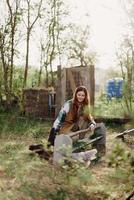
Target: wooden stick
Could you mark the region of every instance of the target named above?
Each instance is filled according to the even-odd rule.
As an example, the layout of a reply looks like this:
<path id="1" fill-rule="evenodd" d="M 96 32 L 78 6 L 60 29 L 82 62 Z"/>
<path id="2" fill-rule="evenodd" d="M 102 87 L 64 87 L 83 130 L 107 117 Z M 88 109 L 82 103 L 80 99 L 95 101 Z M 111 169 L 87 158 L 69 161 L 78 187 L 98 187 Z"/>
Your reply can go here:
<path id="1" fill-rule="evenodd" d="M 134 129 L 129 129 L 131 130 L 127 130 L 123 132 L 118 134 L 116 137 L 117 138 L 122 138 L 123 136 L 128 134 L 131 135 L 131 134 L 134 135 Z"/>
<path id="2" fill-rule="evenodd" d="M 126 199 L 127 200 L 131 200 L 131 199 L 134 195 L 134 189 Z"/>
<path id="3" fill-rule="evenodd" d="M 73 152 L 80 149 L 80 148 L 88 146 L 90 144 L 91 144 L 96 141 L 100 140 L 103 136 L 99 136 L 95 138 L 90 140 L 91 139 L 84 138 L 86 139 L 80 140 L 78 141 L 81 141 L 86 142 L 77 147 L 73 149 Z"/>
<path id="4" fill-rule="evenodd" d="M 91 131 L 91 128 L 86 128 L 88 129 L 81 130 L 74 132 L 69 133 L 68 135 L 72 138 L 78 135 L 84 133 L 82 134 L 89 132 L 87 131 Z"/>

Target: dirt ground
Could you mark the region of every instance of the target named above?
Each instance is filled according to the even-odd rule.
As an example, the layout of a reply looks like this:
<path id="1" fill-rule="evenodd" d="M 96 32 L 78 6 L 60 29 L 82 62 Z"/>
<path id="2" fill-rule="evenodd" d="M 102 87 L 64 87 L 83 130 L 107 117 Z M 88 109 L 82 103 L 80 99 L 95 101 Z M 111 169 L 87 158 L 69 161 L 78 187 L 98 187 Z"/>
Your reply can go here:
<path id="1" fill-rule="evenodd" d="M 87 184 L 81 183 L 80 188 L 77 184 L 77 187 L 68 185 L 68 178 L 63 170 L 56 170 L 52 164 L 45 160 L 40 159 L 37 155 L 31 154 L 28 149 L 29 145 L 37 141 L 37 139 L 23 136 L 21 137 L 16 135 L 12 136 L 7 139 L 5 137 L 0 139 L 1 146 L 0 147 L 0 158 L 1 162 L 0 167 L 0 200 L 36 200 L 38 190 L 38 199 L 41 200 L 84 200 L 125 200 L 132 190 L 134 185 L 134 176 L 132 170 L 127 160 L 130 158 L 123 158 L 124 160 L 119 156 L 117 156 L 117 161 L 115 155 L 118 155 L 118 149 L 125 150 L 126 154 L 130 153 L 134 155 L 133 149 L 134 149 L 133 143 L 133 138 L 126 137 L 128 143 L 124 143 L 121 139 L 116 139 L 116 135 L 119 133 L 120 129 L 108 128 L 107 133 L 107 140 L 106 144 L 107 148 L 106 155 L 101 158 L 98 162 L 89 166 L 87 170 L 91 173 L 91 179 L 89 179 Z M 112 165 L 108 165 L 112 155 Z M 79 197 L 79 192 L 81 192 L 81 197 Z M 45 184 L 48 182 L 50 184 Z M 117 166 L 115 165 L 120 164 Z"/>

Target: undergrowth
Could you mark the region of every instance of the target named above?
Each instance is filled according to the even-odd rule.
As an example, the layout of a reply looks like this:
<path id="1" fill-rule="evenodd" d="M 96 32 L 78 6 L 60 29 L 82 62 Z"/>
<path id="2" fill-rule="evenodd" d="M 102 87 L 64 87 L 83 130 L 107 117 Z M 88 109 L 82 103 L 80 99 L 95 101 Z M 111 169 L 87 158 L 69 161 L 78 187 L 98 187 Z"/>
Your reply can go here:
<path id="1" fill-rule="evenodd" d="M 103 159 L 87 168 L 81 164 L 74 162 L 71 166 L 67 165 L 61 168 L 52 166 L 52 163 L 41 159 L 36 155 L 28 150 L 29 144 L 41 142 L 44 143 L 48 135 L 52 122 L 18 117 L 18 116 L 10 114 L 0 115 L 0 188 L 0 200 L 48 200 L 114 200 L 124 200 L 132 189 L 134 184 L 134 154 L 131 148 L 127 147 L 126 144 L 119 140 L 115 140 L 115 130 L 112 128 L 107 130 L 107 154 Z"/>

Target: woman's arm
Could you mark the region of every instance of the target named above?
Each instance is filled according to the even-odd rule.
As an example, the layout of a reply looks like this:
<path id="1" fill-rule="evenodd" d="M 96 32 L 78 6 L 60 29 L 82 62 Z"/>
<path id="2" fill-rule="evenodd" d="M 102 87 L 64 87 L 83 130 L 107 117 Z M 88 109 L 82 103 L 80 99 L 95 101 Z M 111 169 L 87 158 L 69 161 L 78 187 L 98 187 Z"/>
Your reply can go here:
<path id="1" fill-rule="evenodd" d="M 95 128 L 96 126 L 96 123 L 93 118 L 91 114 L 90 115 L 90 121 L 89 126 L 92 132 Z"/>
<path id="2" fill-rule="evenodd" d="M 51 145 L 54 146 L 54 142 L 57 134 L 60 128 L 62 123 L 64 122 L 66 115 L 69 111 L 70 107 L 70 103 L 68 102 L 66 102 L 61 109 L 55 121 L 54 122 L 54 123 L 50 131 L 48 139 L 48 143 L 47 147 L 49 148 Z"/>
<path id="3" fill-rule="evenodd" d="M 55 128 L 55 130 L 59 130 L 61 126 L 61 125 L 65 120 L 65 118 L 67 114 L 68 113 L 70 108 L 70 104 L 68 100 L 66 103 L 65 101 L 65 103 L 62 107 L 55 121 L 54 120 L 53 128 Z"/>
<path id="4" fill-rule="evenodd" d="M 96 122 L 95 122 L 93 117 L 90 113 L 90 123 L 96 125 Z"/>

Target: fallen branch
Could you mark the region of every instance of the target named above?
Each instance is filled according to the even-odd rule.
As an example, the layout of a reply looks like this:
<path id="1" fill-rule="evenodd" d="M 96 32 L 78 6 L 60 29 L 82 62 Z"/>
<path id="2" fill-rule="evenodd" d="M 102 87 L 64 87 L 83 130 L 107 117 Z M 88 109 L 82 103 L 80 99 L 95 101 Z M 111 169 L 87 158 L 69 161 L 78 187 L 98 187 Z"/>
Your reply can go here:
<path id="1" fill-rule="evenodd" d="M 126 199 L 127 200 L 131 200 L 131 199 L 134 195 L 134 189 Z"/>
<path id="2" fill-rule="evenodd" d="M 117 138 L 122 138 L 120 139 L 124 140 L 124 136 L 127 135 L 133 135 L 134 137 L 134 129 L 129 129 L 131 130 L 127 130 L 118 134 L 116 137 Z"/>

